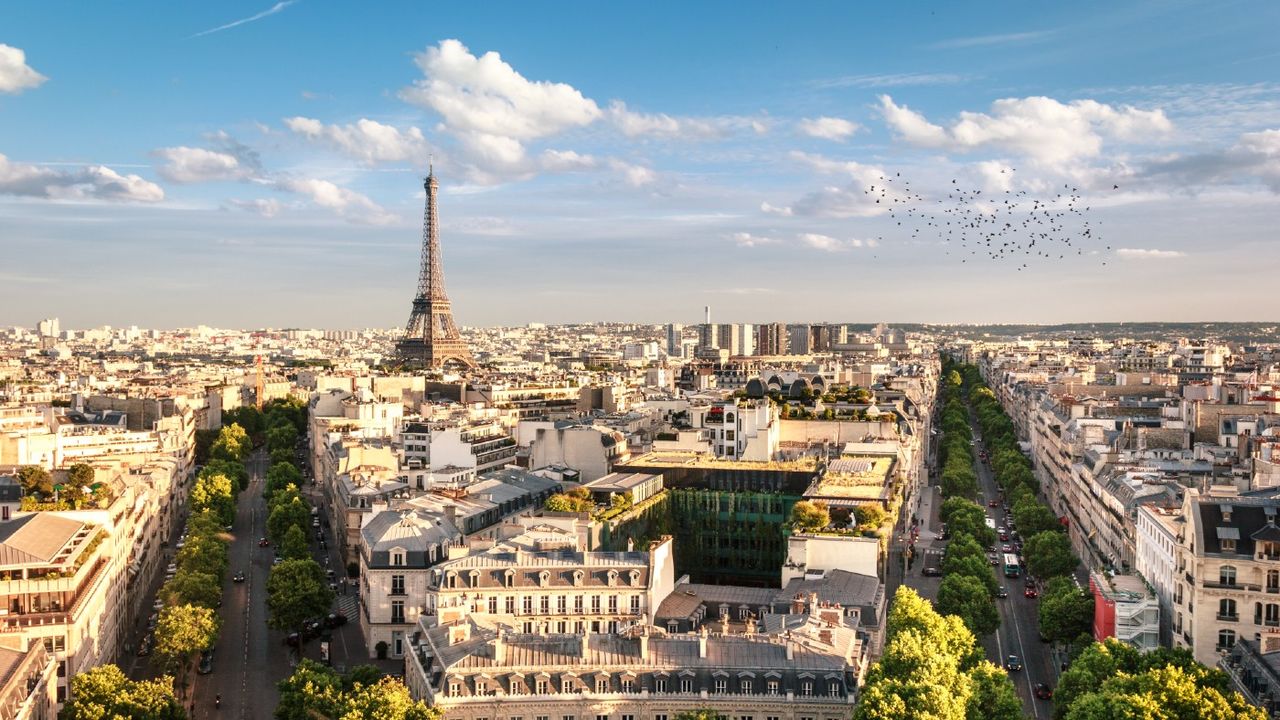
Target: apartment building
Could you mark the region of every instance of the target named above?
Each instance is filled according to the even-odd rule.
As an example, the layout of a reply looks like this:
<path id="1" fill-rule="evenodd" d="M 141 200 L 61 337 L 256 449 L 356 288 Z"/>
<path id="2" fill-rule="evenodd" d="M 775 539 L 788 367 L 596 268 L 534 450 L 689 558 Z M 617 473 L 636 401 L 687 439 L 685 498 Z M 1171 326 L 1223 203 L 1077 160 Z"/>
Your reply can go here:
<path id="1" fill-rule="evenodd" d="M 1098 641 L 1113 637 L 1142 651 L 1152 650 L 1160 646 L 1160 601 L 1139 576 L 1131 575 L 1111 575 L 1095 572 L 1090 575 L 1090 590 L 1095 599 L 1094 639 Z"/>

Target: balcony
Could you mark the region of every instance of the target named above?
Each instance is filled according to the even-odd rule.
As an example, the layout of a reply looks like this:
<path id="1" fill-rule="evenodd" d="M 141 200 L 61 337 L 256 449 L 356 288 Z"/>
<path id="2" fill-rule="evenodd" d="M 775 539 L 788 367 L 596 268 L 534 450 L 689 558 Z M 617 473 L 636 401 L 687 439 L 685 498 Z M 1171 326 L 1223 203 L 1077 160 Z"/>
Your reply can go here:
<path id="1" fill-rule="evenodd" d="M 1214 582 L 1205 581 L 1202 586 L 1207 589 L 1219 589 L 1258 592 L 1262 592 L 1262 586 L 1253 584 Z"/>
<path id="2" fill-rule="evenodd" d="M 1229 622 L 1238 622 L 1239 618 L 1238 613 L 1228 614 L 1216 613 L 1215 617 L 1218 621 Z"/>

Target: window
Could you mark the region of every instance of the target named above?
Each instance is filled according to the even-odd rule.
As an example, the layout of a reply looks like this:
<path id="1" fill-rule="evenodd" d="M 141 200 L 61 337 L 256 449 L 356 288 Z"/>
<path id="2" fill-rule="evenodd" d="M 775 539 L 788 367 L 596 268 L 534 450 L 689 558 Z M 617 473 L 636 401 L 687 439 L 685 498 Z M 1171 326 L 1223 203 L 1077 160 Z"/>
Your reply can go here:
<path id="1" fill-rule="evenodd" d="M 753 683 L 751 679 L 741 679 L 741 692 L 745 694 L 750 694 L 752 691 Z"/>
<path id="2" fill-rule="evenodd" d="M 609 613 L 613 614 L 617 613 L 618 601 L 617 595 L 610 595 L 608 598 L 608 609 Z"/>
<path id="3" fill-rule="evenodd" d="M 609 720 L 609 716 L 607 715 L 596 715 L 596 720 Z"/>
<path id="4" fill-rule="evenodd" d="M 640 614 L 640 605 L 641 597 L 638 595 L 632 595 L 630 599 L 630 610 L 632 614 Z"/>
<path id="5" fill-rule="evenodd" d="M 621 681 L 621 691 L 625 693 L 630 693 L 634 692 L 634 680 L 630 678 L 623 678 Z"/>
<path id="6" fill-rule="evenodd" d="M 1179 611 L 1176 616 L 1174 627 L 1174 633 L 1181 633 L 1182 631 L 1183 617 L 1181 612 Z"/>
<path id="7" fill-rule="evenodd" d="M 654 720 L 668 720 L 668 716 L 665 714 L 655 714 L 654 716 Z"/>
<path id="8" fill-rule="evenodd" d="M 561 693 L 573 693 L 573 684 L 571 680 L 564 679 L 566 680 L 562 680 L 562 684 Z"/>
<path id="9" fill-rule="evenodd" d="M 495 596 L 490 596 L 488 599 L 488 612 L 491 614 L 498 614 L 498 598 Z"/>
<path id="10" fill-rule="evenodd" d="M 391 580 L 391 589 L 390 594 L 395 595 L 405 595 L 405 579 L 404 575 L 392 575 Z"/>
<path id="11" fill-rule="evenodd" d="M 666 693 L 668 690 L 668 683 L 667 679 L 663 678 L 656 678 L 655 681 L 655 692 L 660 693 Z"/>
<path id="12" fill-rule="evenodd" d="M 549 684 L 547 680 L 543 679 L 538 679 L 536 682 L 536 693 L 540 695 L 548 694 L 549 688 Z M 543 720 L 545 720 L 545 716 L 543 716 Z"/>
<path id="13" fill-rule="evenodd" d="M 609 680 L 606 678 L 597 678 L 596 685 L 596 693 L 607 693 L 609 690 Z"/>
<path id="14" fill-rule="evenodd" d="M 557 611 L 560 615 L 566 613 L 567 609 L 567 598 L 564 596 L 557 596 L 556 603 L 557 607 Z"/>
<path id="15" fill-rule="evenodd" d="M 400 600 L 395 600 L 391 602 L 391 623 L 405 623 L 404 605 L 404 601 Z"/>
<path id="16" fill-rule="evenodd" d="M 391 566 L 405 566 L 405 556 L 403 551 L 393 551 L 390 556 Z"/>
<path id="17" fill-rule="evenodd" d="M 668 632 L 673 634 L 679 632 L 679 625 L 677 621 L 672 620 L 667 622 L 667 628 Z"/>
<path id="18" fill-rule="evenodd" d="M 738 615 L 738 620 L 745 620 L 748 618 L 749 612 L 748 608 L 744 606 L 739 608 Z"/>
<path id="19" fill-rule="evenodd" d="M 513 596 L 509 596 L 505 598 L 505 612 L 508 614 L 515 615 L 515 602 L 516 598 Z"/>
<path id="20" fill-rule="evenodd" d="M 682 678 L 680 681 L 680 693 L 689 693 L 693 692 L 692 679 L 688 678 Z"/>
<path id="21" fill-rule="evenodd" d="M 727 679 L 719 678 L 714 681 L 715 687 L 715 692 L 719 694 L 727 693 Z"/>
<path id="22" fill-rule="evenodd" d="M 1233 620 L 1237 619 L 1236 606 L 1236 601 L 1233 599 L 1221 599 L 1219 602 L 1218 619 L 1223 620 Z"/>
<path id="23" fill-rule="evenodd" d="M 1220 540 L 1220 547 L 1222 552 L 1227 553 L 1234 553 L 1236 550 L 1236 541 L 1233 539 L 1224 539 L 1226 538 Z"/>
<path id="24" fill-rule="evenodd" d="M 522 614 L 532 614 L 532 606 L 533 598 L 530 596 L 522 596 Z"/>
<path id="25" fill-rule="evenodd" d="M 840 688 L 839 683 L 833 681 L 829 685 L 829 697 L 838 697 L 840 693 Z"/>
<path id="26" fill-rule="evenodd" d="M 1218 635 L 1218 644 L 1217 649 L 1220 650 L 1233 648 L 1236 640 L 1236 634 L 1233 630 L 1227 629 L 1221 629 Z"/>
<path id="27" fill-rule="evenodd" d="M 635 715 L 625 714 L 621 716 L 621 720 L 634 720 L 634 716 Z"/>
<path id="28" fill-rule="evenodd" d="M 1236 567 L 1228 565 L 1224 565 L 1220 567 L 1219 583 L 1223 585 L 1235 585 L 1236 581 Z"/>
<path id="29" fill-rule="evenodd" d="M 519 695 L 523 693 L 521 687 L 522 683 L 518 680 L 512 679 L 509 684 L 509 695 Z M 516 718 L 512 718 L 509 720 L 517 720 Z"/>
<path id="30" fill-rule="evenodd" d="M 595 595 L 591 597 L 591 612 L 597 615 L 600 611 L 601 606 L 600 603 L 600 596 Z"/>
<path id="31" fill-rule="evenodd" d="M 567 631 L 567 622 L 562 620 L 557 622 L 557 632 L 560 634 L 565 634 Z"/>
<path id="32" fill-rule="evenodd" d="M 550 600 L 549 596 L 542 595 L 539 600 L 540 613 L 544 615 L 550 613 Z"/>
<path id="33" fill-rule="evenodd" d="M 1265 607 L 1264 623 L 1268 626 L 1275 627 L 1280 626 L 1280 604 L 1269 603 Z"/>
<path id="34" fill-rule="evenodd" d="M 456 696 L 460 695 L 460 684 L 456 682 L 451 682 L 449 685 L 449 695 Z"/>
<path id="35" fill-rule="evenodd" d="M 549 720 L 549 716 L 535 716 L 535 720 Z"/>
<path id="36" fill-rule="evenodd" d="M 725 432 L 725 440 L 729 442 L 735 441 L 735 430 L 729 430 Z"/>
<path id="37" fill-rule="evenodd" d="M 779 695 L 779 680 L 768 680 L 766 686 L 767 694 L 772 695 Z"/>
<path id="38" fill-rule="evenodd" d="M 802 684 L 802 690 L 801 694 L 807 697 L 812 696 L 813 692 L 813 682 L 810 680 L 805 680 Z"/>
<path id="39" fill-rule="evenodd" d="M 583 613 L 584 605 L 583 596 L 579 595 L 574 597 L 573 612 L 577 614 Z"/>

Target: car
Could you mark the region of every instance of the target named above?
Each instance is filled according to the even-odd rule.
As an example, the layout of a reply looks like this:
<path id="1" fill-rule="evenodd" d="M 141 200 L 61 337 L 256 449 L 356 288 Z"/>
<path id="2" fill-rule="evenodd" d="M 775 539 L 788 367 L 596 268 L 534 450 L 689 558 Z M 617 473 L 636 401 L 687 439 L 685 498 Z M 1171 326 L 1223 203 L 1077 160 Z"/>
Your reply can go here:
<path id="1" fill-rule="evenodd" d="M 287 645 L 291 646 L 296 647 L 300 645 L 300 637 L 297 632 L 293 632 L 288 634 L 285 638 L 283 642 Z"/>
<path id="2" fill-rule="evenodd" d="M 940 569 L 936 567 L 925 567 L 922 571 L 923 576 L 930 577 L 938 577 L 942 575 L 942 573 Z"/>
<path id="3" fill-rule="evenodd" d="M 282 557 L 278 555 L 275 555 L 272 562 L 273 565 L 279 565 L 282 561 Z"/>
<path id="4" fill-rule="evenodd" d="M 1009 554 L 1013 553 L 1012 545 L 1007 544 L 1002 545 L 1002 553 Z"/>
<path id="5" fill-rule="evenodd" d="M 999 540 L 1002 542 L 1006 542 L 1010 540 L 1010 536 L 1008 532 L 1004 531 L 998 533 Z"/>
<path id="6" fill-rule="evenodd" d="M 242 583 L 246 581 L 246 575 L 243 571 L 235 573 L 233 577 L 233 582 L 238 583 Z"/>
<path id="7" fill-rule="evenodd" d="M 991 566 L 996 566 L 1000 564 L 1000 558 L 994 553 L 988 553 L 988 561 Z"/>
<path id="8" fill-rule="evenodd" d="M 330 628 L 336 628 L 346 624 L 348 620 L 347 616 L 342 613 L 330 613 L 326 618 L 325 623 Z"/>
<path id="9" fill-rule="evenodd" d="M 1029 587 L 1024 590 L 1024 597 L 1030 599 L 1034 599 L 1038 597 L 1038 590 L 1034 587 Z"/>
<path id="10" fill-rule="evenodd" d="M 270 544 L 269 538 L 263 537 L 259 539 L 258 544 L 259 547 L 268 547 Z"/>
<path id="11" fill-rule="evenodd" d="M 331 581 L 335 579 L 335 573 L 333 569 L 327 569 L 326 572 L 327 578 Z"/>
<path id="12" fill-rule="evenodd" d="M 988 507 L 992 508 L 996 508 L 999 504 L 997 500 L 993 499 L 988 502 Z"/>
<path id="13" fill-rule="evenodd" d="M 204 675 L 210 674 L 213 670 L 213 649 L 202 651 L 200 662 L 198 668 L 198 673 Z"/>
<path id="14" fill-rule="evenodd" d="M 1021 671 L 1023 668 L 1022 660 L 1017 655 L 1011 654 L 1006 657 L 1005 668 L 1008 671 Z"/>
<path id="15" fill-rule="evenodd" d="M 227 524 L 229 525 L 224 526 L 224 530 L 229 533 L 233 531 L 233 525 L 231 524 Z"/>
<path id="16" fill-rule="evenodd" d="M 176 573 L 177 569 L 177 565 L 174 563 L 170 563 L 166 568 L 166 573 Z"/>
<path id="17" fill-rule="evenodd" d="M 1034 693 L 1037 698 L 1043 700 L 1048 700 L 1052 699 L 1053 693 L 1052 689 L 1045 683 L 1036 683 L 1034 686 Z"/>
<path id="18" fill-rule="evenodd" d="M 997 588 L 995 595 L 998 598 L 1008 598 L 1008 591 L 1003 585 Z"/>

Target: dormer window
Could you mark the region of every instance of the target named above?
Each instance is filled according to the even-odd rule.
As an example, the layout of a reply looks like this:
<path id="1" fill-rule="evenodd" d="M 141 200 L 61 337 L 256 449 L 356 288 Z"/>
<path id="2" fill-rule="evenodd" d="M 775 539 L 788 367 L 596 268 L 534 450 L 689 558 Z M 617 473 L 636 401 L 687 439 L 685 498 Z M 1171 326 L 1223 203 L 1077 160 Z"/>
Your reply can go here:
<path id="1" fill-rule="evenodd" d="M 639 584 L 640 575 L 640 571 L 632 569 L 629 574 L 629 581 L 632 586 Z"/>
<path id="2" fill-rule="evenodd" d="M 614 569 L 610 569 L 607 574 L 608 581 L 608 585 L 612 586 L 616 585 L 618 577 L 618 572 Z"/>
<path id="3" fill-rule="evenodd" d="M 469 583 L 472 588 L 478 587 L 478 582 L 480 574 L 478 570 L 471 570 L 469 574 Z"/>
<path id="4" fill-rule="evenodd" d="M 507 569 L 504 574 L 504 585 L 507 587 L 514 587 L 515 572 L 511 569 Z"/>
<path id="5" fill-rule="evenodd" d="M 581 570 L 573 570 L 573 582 L 574 586 L 582 586 L 584 578 L 584 572 Z"/>
<path id="6" fill-rule="evenodd" d="M 550 579 L 551 575 L 549 571 L 544 570 L 539 573 L 539 582 L 542 587 L 547 587 L 550 583 Z"/>
<path id="7" fill-rule="evenodd" d="M 1218 527 L 1216 530 L 1216 535 L 1219 542 L 1220 551 L 1224 553 L 1234 553 L 1236 550 L 1236 545 L 1240 538 L 1240 532 L 1238 528 L 1234 527 Z"/>
<path id="8" fill-rule="evenodd" d="M 405 551 L 398 549 L 393 549 L 390 554 L 390 564 L 395 567 L 405 566 Z"/>
<path id="9" fill-rule="evenodd" d="M 1232 518 L 1233 510 L 1233 505 L 1225 504 L 1220 506 L 1223 522 L 1230 523 Z"/>

